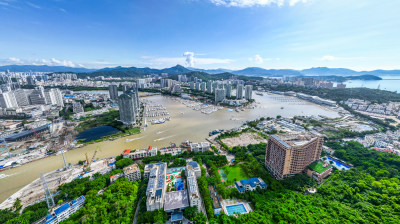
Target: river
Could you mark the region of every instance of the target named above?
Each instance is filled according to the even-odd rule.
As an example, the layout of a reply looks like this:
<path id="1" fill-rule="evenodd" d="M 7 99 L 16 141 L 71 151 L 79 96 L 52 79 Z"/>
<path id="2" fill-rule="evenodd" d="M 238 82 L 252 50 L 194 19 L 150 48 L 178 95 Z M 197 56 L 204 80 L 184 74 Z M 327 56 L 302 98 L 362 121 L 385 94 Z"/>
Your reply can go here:
<path id="1" fill-rule="evenodd" d="M 216 129 L 230 129 L 239 126 L 244 122 L 248 120 L 253 120 L 262 116 L 276 117 L 278 115 L 285 117 L 289 117 L 297 115 L 322 115 L 330 117 L 338 117 L 336 112 L 308 102 L 302 101 L 294 97 L 288 97 L 279 95 L 267 94 L 260 96 L 253 94 L 257 104 L 256 108 L 238 112 L 229 112 L 226 108 L 208 115 L 191 109 L 182 104 L 175 99 L 159 95 L 145 98 L 147 99 L 166 106 L 171 115 L 171 120 L 159 125 L 150 125 L 142 133 L 122 138 L 112 141 L 105 141 L 88 145 L 84 147 L 71 150 L 64 154 L 68 163 L 76 163 L 80 160 L 84 160 L 86 152 L 90 157 L 93 153 L 97 146 L 101 146 L 96 157 L 101 158 L 118 155 L 125 149 L 140 148 L 144 148 L 150 145 L 158 147 L 168 146 L 172 142 L 179 144 L 184 140 L 197 141 L 204 141 L 210 131 Z M 63 161 L 61 155 L 56 155 L 26 164 L 19 167 L 0 172 L 9 176 L 0 180 L 0 201 L 2 202 L 14 193 L 40 176 L 40 173 L 46 173 L 59 168 L 63 167 Z M 134 139 L 127 143 L 126 139 Z"/>

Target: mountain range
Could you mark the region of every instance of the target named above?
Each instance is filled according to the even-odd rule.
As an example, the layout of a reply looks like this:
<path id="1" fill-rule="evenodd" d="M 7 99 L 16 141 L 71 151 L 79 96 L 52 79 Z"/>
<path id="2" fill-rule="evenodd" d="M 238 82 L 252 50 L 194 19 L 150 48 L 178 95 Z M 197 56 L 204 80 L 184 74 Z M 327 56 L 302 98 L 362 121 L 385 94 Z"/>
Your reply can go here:
<path id="1" fill-rule="evenodd" d="M 0 71 L 21 72 L 63 72 L 86 73 L 93 73 L 93 72 L 106 75 L 110 71 L 121 71 L 143 75 L 150 74 L 154 74 L 167 73 L 172 75 L 188 73 L 193 71 L 204 72 L 210 74 L 231 73 L 236 75 L 253 76 L 278 77 L 285 76 L 349 76 L 372 75 L 378 76 L 387 75 L 400 75 L 400 70 L 384 70 L 362 71 L 356 71 L 344 68 L 337 68 L 317 67 L 303 70 L 283 69 L 267 69 L 256 67 L 250 67 L 240 70 L 232 70 L 220 68 L 218 69 L 201 69 L 181 66 L 180 64 L 170 68 L 156 69 L 147 67 L 143 68 L 133 67 L 122 67 L 120 66 L 111 68 L 95 69 L 90 69 L 79 67 L 52 66 L 42 65 L 7 65 L 5 66 L 0 66 Z"/>

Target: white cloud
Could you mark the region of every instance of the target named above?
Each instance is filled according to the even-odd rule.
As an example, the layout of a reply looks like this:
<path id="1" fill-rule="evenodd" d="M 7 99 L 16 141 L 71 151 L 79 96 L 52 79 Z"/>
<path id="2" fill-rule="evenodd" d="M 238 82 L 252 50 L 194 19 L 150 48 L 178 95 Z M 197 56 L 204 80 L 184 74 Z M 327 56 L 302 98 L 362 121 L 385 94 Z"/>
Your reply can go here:
<path id="1" fill-rule="evenodd" d="M 37 9 L 41 9 L 41 7 L 40 6 L 30 2 L 27 2 L 28 5 L 32 7 Z"/>
<path id="2" fill-rule="evenodd" d="M 187 66 L 192 67 L 194 66 L 194 52 L 186 52 L 182 55 L 186 57 L 186 60 L 185 61 Z"/>
<path id="3" fill-rule="evenodd" d="M 257 54 L 253 57 L 248 59 L 251 61 L 258 64 L 262 64 L 264 61 L 264 59 L 258 54 Z"/>
<path id="4" fill-rule="evenodd" d="M 261 6 L 276 5 L 280 7 L 288 3 L 289 6 L 293 6 L 300 2 L 304 3 L 308 1 L 309 0 L 210 0 L 210 2 L 218 6 L 237 7 L 246 7 Z"/>
<path id="5" fill-rule="evenodd" d="M 323 61 L 332 61 L 337 60 L 339 59 L 333 56 L 327 55 L 325 56 L 324 56 L 318 59 L 318 60 Z"/>
<path id="6" fill-rule="evenodd" d="M 67 60 L 60 60 L 53 58 L 49 59 L 51 60 L 45 59 L 20 59 L 15 57 L 11 57 L 3 60 L 0 60 L 0 64 L 7 65 L 11 64 L 22 65 L 42 65 L 55 66 L 59 66 L 76 67 L 77 65 L 71 61 Z"/>
<path id="7" fill-rule="evenodd" d="M 195 57 L 195 56 L 194 52 L 185 52 L 182 57 L 163 57 L 143 56 L 141 57 L 142 61 L 141 62 L 143 65 L 161 68 L 166 67 L 173 66 L 178 64 L 183 65 L 190 67 L 206 65 L 219 64 L 228 64 L 234 61 L 231 59 L 211 58 L 199 57 Z"/>

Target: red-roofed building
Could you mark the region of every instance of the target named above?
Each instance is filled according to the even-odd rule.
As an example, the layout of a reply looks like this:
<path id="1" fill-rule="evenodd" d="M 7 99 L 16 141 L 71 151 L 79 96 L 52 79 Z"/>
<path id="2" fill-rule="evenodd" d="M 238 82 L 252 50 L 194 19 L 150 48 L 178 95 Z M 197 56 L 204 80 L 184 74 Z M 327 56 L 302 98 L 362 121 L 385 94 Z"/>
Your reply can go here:
<path id="1" fill-rule="evenodd" d="M 122 155 L 126 155 L 130 153 L 130 149 L 126 149 L 126 151 L 125 149 Z"/>

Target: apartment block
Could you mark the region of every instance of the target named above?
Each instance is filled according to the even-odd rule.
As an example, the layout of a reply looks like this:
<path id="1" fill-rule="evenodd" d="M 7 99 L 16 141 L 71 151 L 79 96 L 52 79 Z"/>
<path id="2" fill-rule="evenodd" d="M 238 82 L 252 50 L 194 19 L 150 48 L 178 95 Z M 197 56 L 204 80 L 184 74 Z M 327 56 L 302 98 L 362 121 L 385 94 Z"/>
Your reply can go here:
<path id="1" fill-rule="evenodd" d="M 128 166 L 123 169 L 124 170 L 124 174 L 126 178 L 130 181 L 136 181 L 140 179 L 141 179 L 141 175 L 140 170 L 137 164 L 131 164 L 133 165 Z"/>
<path id="2" fill-rule="evenodd" d="M 147 211 L 152 211 L 163 208 L 164 206 L 164 202 L 166 187 L 165 181 L 166 175 L 167 164 L 165 163 L 158 163 L 156 164 L 150 164 L 146 165 L 145 171 L 146 173 L 146 167 L 149 172 L 147 173 L 149 180 L 146 192 L 147 199 L 146 201 L 146 205 Z"/>
<path id="3" fill-rule="evenodd" d="M 208 142 L 203 142 L 199 143 L 191 143 L 190 146 L 190 150 L 196 152 L 203 152 L 203 153 L 210 150 L 210 143 Z"/>
<path id="4" fill-rule="evenodd" d="M 195 169 L 191 165 L 187 165 L 186 167 L 187 177 L 187 183 L 188 193 L 189 203 L 191 207 L 197 206 L 199 213 L 201 210 L 201 196 L 199 192 L 197 181 L 197 178 Z"/>
<path id="5" fill-rule="evenodd" d="M 271 135 L 268 141 L 267 150 L 266 148 L 265 164 L 267 168 L 276 179 L 282 179 L 303 172 L 313 162 L 320 159 L 323 143 L 323 137 L 319 133 L 312 131 L 314 132 L 299 132 L 276 135 Z"/>

